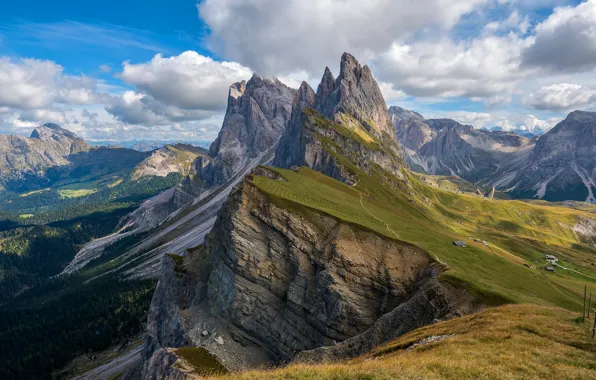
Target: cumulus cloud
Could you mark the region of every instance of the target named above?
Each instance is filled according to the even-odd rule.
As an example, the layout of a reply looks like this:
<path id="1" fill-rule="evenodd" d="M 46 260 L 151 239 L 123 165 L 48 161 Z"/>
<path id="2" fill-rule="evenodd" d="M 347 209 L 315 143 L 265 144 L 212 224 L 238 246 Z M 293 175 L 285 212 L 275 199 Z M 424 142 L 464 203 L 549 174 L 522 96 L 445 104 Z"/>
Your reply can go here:
<path id="1" fill-rule="evenodd" d="M 56 102 L 67 104 L 90 104 L 98 99 L 98 95 L 95 91 L 97 81 L 84 76 L 77 77 L 64 75 L 62 66 L 48 60 L 25 59 L 15 62 L 6 57 L 0 57 L 0 102 L 0 106 L 22 109 L 32 109 L 48 107 Z"/>
<path id="2" fill-rule="evenodd" d="M 107 102 L 105 109 L 118 120 L 124 123 L 134 125 L 154 126 L 179 125 L 183 122 L 193 122 L 202 121 L 221 114 L 225 111 L 229 87 L 232 83 L 249 79 L 252 74 L 251 70 L 235 62 L 219 62 L 192 51 L 187 51 L 177 56 L 167 57 L 157 54 L 148 62 L 136 64 L 124 61 L 122 73 L 118 75 L 123 81 L 135 87 L 135 91 L 127 91 L 118 96 L 112 96 Z"/>
<path id="3" fill-rule="evenodd" d="M 506 113 L 469 112 L 465 111 L 450 111 L 441 116 L 451 118 L 463 124 L 471 125 L 477 128 L 486 128 L 499 127 L 505 131 L 509 131 L 517 129 L 535 131 L 539 129 L 544 132 L 549 130 L 562 120 L 561 116 L 545 119 L 541 119 L 533 115 Z"/>
<path id="4" fill-rule="evenodd" d="M 175 106 L 182 109 L 219 110 L 225 108 L 229 85 L 235 82 L 249 79 L 252 74 L 251 70 L 235 62 L 218 62 L 192 51 L 188 51 L 179 55 L 166 58 L 159 53 L 149 62 L 139 64 L 123 63 L 123 72 L 119 75 L 126 83 L 136 86 L 137 90 L 166 105 Z"/>
<path id="5" fill-rule="evenodd" d="M 497 103 L 506 100 L 505 96 L 515 91 L 517 81 L 529 71 L 521 72 L 519 68 L 519 56 L 527 41 L 514 34 L 503 36 L 492 36 L 457 42 L 447 39 L 435 42 L 422 41 L 412 44 L 393 44 L 389 51 L 380 55 L 374 62 L 375 71 L 381 80 L 394 84 L 410 95 L 419 96 L 466 97 L 479 98 L 493 98 Z"/>
<path id="6" fill-rule="evenodd" d="M 535 36 L 532 45 L 524 51 L 523 61 L 525 65 L 542 67 L 559 71 L 571 71 L 592 70 L 596 65 L 596 0 L 589 0 L 574 7 L 570 6 L 556 8 L 553 13 L 543 22 L 536 26 Z"/>
<path id="7" fill-rule="evenodd" d="M 537 91 L 527 95 L 522 100 L 522 104 L 540 110 L 560 110 L 560 111 L 585 108 L 596 104 L 596 89 L 588 88 L 578 84 L 562 83 L 544 86 Z"/>
<path id="8" fill-rule="evenodd" d="M 364 60 L 373 55 L 386 51 L 396 40 L 406 38 L 424 29 L 431 28 L 445 31 L 449 29 L 458 22 L 460 18 L 488 0 L 431 0 L 414 2 L 407 0 L 329 0 L 325 1 L 311 0 L 253 0 L 248 2 L 244 0 L 204 0 L 198 4 L 199 15 L 207 24 L 211 33 L 211 46 L 225 56 L 247 65 L 265 75 L 286 73 L 304 70 L 318 74 L 323 66 L 334 64 L 345 50 Z"/>

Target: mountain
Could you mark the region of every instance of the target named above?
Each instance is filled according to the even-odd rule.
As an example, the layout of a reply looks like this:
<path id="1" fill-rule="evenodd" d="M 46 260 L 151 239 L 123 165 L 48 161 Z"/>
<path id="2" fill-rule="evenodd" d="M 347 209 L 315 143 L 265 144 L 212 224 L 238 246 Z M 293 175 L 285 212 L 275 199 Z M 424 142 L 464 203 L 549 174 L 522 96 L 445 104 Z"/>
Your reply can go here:
<path id="1" fill-rule="evenodd" d="M 152 152 L 150 156 L 137 165 L 133 173 L 133 178 L 138 179 L 144 177 L 153 176 L 164 177 L 172 173 L 178 173 L 185 176 L 189 174 L 192 163 L 199 156 L 208 156 L 208 151 L 202 148 L 184 144 L 175 144 L 173 145 L 167 145 Z"/>
<path id="2" fill-rule="evenodd" d="M 439 340 L 468 332 L 444 321 L 507 303 L 528 303 L 555 306 L 577 312 L 584 286 L 592 286 L 596 271 L 590 263 L 596 251 L 596 209 L 587 205 L 578 208 L 491 199 L 437 186 L 408 171 L 395 136 L 382 127 L 383 120 L 433 130 L 437 136 L 420 146 L 435 154 L 456 153 L 439 147 L 443 144 L 457 143 L 465 151 L 448 163 L 465 173 L 462 161 L 484 154 L 494 161 L 531 143 L 528 139 L 508 133 L 479 132 L 450 120 L 423 121 L 417 115 L 396 110 L 392 119 L 382 99 L 375 96 L 376 83 L 350 54 L 344 54 L 337 80 L 327 68 L 315 93 L 307 83 L 302 83 L 292 103 L 291 113 L 271 166 L 259 166 L 235 185 L 215 217 L 212 229 L 197 246 L 188 247 L 181 255 L 164 255 L 160 278 L 150 307 L 143 356 L 143 379 L 171 379 L 232 371 L 234 376 L 259 377 L 261 373 L 237 371 L 283 363 L 328 363 L 326 377 L 350 377 L 354 372 L 332 372 L 346 359 L 375 353 L 374 348 L 396 342 L 391 351 L 403 350 L 419 340 L 411 338 L 425 329 L 442 328 Z M 559 267 L 556 274 L 545 271 L 545 254 L 553 254 L 574 267 L 573 273 Z M 508 338 L 526 337 L 526 330 L 509 332 Z M 510 308 L 502 318 L 520 320 Z M 589 321 L 577 328 L 577 336 L 584 333 Z M 368 90 L 374 95 L 361 97 Z M 197 356 L 208 360 L 196 362 Z"/>
<path id="3" fill-rule="evenodd" d="M 226 114 L 218 137 L 211 145 L 208 155 L 201 154 L 191 163 L 188 175 L 174 188 L 148 201 L 129 217 L 138 229 L 149 229 L 155 227 L 171 214 L 185 207 L 199 207 L 198 202 L 214 193 L 218 194 L 217 200 L 223 201 L 233 186 L 255 167 L 271 160 L 280 137 L 290 116 L 292 101 L 296 92 L 276 79 L 263 78 L 255 74 L 247 81 L 235 83 L 230 86 Z M 223 204 L 219 201 L 210 212 L 214 212 Z"/>
<path id="4" fill-rule="evenodd" d="M 29 138 L 15 135 L 0 135 L 0 179 L 6 181 L 23 179 L 27 177 L 44 177 L 47 168 L 70 165 L 69 156 L 84 152 L 88 152 L 91 148 L 83 139 L 55 124 L 45 124 L 34 130 Z"/>
<path id="5" fill-rule="evenodd" d="M 321 81 L 315 94 L 307 83 L 302 84 L 294 101 L 294 105 L 286 134 L 282 138 L 277 150 L 274 165 L 286 168 L 306 166 L 346 183 L 354 183 L 353 171 L 341 161 L 344 155 L 361 170 L 370 173 L 375 170 L 377 166 L 387 170 L 396 177 L 403 179 L 402 171 L 403 161 L 386 105 L 378 86 L 367 66 L 362 67 L 354 57 L 346 53 L 341 58 L 339 77 L 335 80 L 330 70 L 326 68 Z"/>
<path id="6" fill-rule="evenodd" d="M 266 157 L 276 145 L 285 128 L 285 124 L 290 117 L 292 101 L 296 92 L 275 79 L 263 78 L 255 74 L 248 82 L 243 81 L 230 86 L 227 109 L 223 124 L 217 138 L 212 144 L 209 150 L 209 156 L 200 156 L 193 165 L 191 174 L 176 191 L 175 198 L 176 205 L 182 205 L 197 197 L 203 192 L 225 183 L 237 174 L 243 172 L 248 166 L 253 167 L 258 163 L 263 163 L 272 157 Z"/>
<path id="7" fill-rule="evenodd" d="M 596 159 L 594 153 L 596 149 L 596 112 L 574 111 L 552 129 L 539 138 L 524 168 L 516 172 L 514 177 L 502 185 L 511 186 L 511 192 L 514 196 L 528 198 L 537 198 L 551 201 L 578 200 L 596 204 L 596 198 L 594 193 L 596 189 Z"/>
<path id="8" fill-rule="evenodd" d="M 215 223 L 216 216 L 232 189 L 257 166 L 271 161 L 280 137 L 290 116 L 292 101 L 296 91 L 276 80 L 253 75 L 249 80 L 236 83 L 230 86 L 227 110 L 218 139 L 213 142 L 209 152 L 196 151 L 197 156 L 188 167 L 188 174 L 175 186 L 147 200 L 121 221 L 120 227 L 115 233 L 83 246 L 64 271 L 65 275 L 84 269 L 89 262 L 100 257 L 113 246 L 122 244 L 125 248 L 118 252 L 124 264 L 114 272 L 125 278 L 153 278 L 157 276 L 163 254 L 183 254 L 188 248 L 200 245 Z M 163 159 L 163 155 L 171 153 L 157 151 L 147 161 L 150 165 L 140 164 L 144 171 L 155 172 L 156 162 L 164 163 L 168 169 L 172 162 L 184 163 L 185 171 L 188 158 Z M 144 237 L 142 241 L 136 241 L 140 235 Z"/>
<path id="9" fill-rule="evenodd" d="M 537 138 L 530 139 L 512 132 L 492 131 L 467 126 L 450 119 L 424 119 L 421 115 L 396 107 L 391 107 L 389 111 L 391 115 L 398 139 L 405 149 L 406 158 L 412 168 L 417 171 L 437 175 L 457 175 L 471 182 L 478 183 L 485 186 L 495 185 L 499 187 L 503 181 L 503 177 L 524 166 L 536 142 Z"/>

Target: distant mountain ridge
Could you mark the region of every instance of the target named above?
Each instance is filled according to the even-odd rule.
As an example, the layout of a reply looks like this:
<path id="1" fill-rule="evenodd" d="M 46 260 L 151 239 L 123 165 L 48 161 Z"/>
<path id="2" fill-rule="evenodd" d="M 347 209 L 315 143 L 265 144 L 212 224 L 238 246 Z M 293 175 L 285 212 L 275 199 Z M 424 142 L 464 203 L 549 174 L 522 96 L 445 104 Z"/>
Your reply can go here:
<path id="1" fill-rule="evenodd" d="M 88 151 L 92 148 L 86 142 L 75 134 L 55 124 L 48 123 L 34 129 L 29 138 L 16 135 L 0 135 L 0 179 L 21 178 L 26 175 L 43 176 L 46 169 L 52 167 L 69 165 L 69 156 Z"/>
<path id="2" fill-rule="evenodd" d="M 455 175 L 486 188 L 496 187 L 516 198 L 541 199 L 551 201 L 573 200 L 596 203 L 596 116 L 595 112 L 575 111 L 549 131 L 541 135 L 533 131 L 503 131 L 497 128 L 490 129 L 477 129 L 449 119 L 425 119 L 422 115 L 393 105 L 389 110 L 398 140 L 404 149 L 407 161 L 414 170 L 434 175 Z"/>

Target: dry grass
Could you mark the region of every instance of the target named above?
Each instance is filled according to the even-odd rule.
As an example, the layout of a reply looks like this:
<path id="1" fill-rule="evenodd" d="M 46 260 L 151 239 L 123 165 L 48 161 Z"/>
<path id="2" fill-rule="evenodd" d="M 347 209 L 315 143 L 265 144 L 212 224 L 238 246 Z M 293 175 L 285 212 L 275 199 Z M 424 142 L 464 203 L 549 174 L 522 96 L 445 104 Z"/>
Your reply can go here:
<path id="1" fill-rule="evenodd" d="M 229 379 L 417 379 L 596 379 L 596 340 L 591 340 L 590 321 L 580 322 L 577 314 L 563 309 L 523 305 L 509 305 L 486 310 L 480 313 L 432 325 L 416 330 L 374 350 L 364 357 L 342 363 L 313 365 L 300 364 L 272 370 L 235 373 L 222 378 Z M 406 348 L 428 336 L 453 335 L 441 341 L 418 346 L 410 350 Z"/>

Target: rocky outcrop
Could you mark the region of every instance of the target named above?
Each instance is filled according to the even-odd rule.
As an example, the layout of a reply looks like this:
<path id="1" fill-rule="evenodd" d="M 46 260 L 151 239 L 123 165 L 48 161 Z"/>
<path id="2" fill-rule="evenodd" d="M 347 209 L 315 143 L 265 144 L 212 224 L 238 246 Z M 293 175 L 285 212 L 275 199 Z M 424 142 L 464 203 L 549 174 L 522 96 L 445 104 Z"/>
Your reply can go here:
<path id="1" fill-rule="evenodd" d="M 456 310 L 457 300 L 453 293 L 440 287 L 435 280 L 442 268 L 420 248 L 393 240 L 342 222 L 325 214 L 310 211 L 304 214 L 273 202 L 249 181 L 245 181 L 230 196 L 221 212 L 205 246 L 190 253 L 177 270 L 173 262 L 166 263 L 166 271 L 159 283 L 150 311 L 146 357 L 149 363 L 164 348 L 190 345 L 208 348 L 226 367 L 233 369 L 246 368 L 251 363 L 275 362 L 293 359 L 298 353 L 357 339 L 341 355 L 347 357 L 366 348 L 373 342 L 381 342 L 395 334 L 448 315 Z M 267 169 L 259 169 L 255 174 L 283 180 Z M 366 333 L 372 329 L 377 332 L 374 340 L 368 339 Z M 152 378 L 151 369 L 146 367 L 145 378 Z M 223 344 L 214 343 L 215 336 L 222 337 Z"/>
<path id="2" fill-rule="evenodd" d="M 70 131 L 66 130 L 55 124 L 46 124 L 35 129 L 29 138 L 15 135 L 0 135 L 0 177 L 6 179 L 23 177 L 29 175 L 44 177 L 48 168 L 60 166 L 67 166 L 71 164 L 69 156 L 90 150 L 90 146 L 83 140 Z"/>
<path id="3" fill-rule="evenodd" d="M 436 129 L 431 128 L 427 123 L 421 114 L 395 106 L 390 106 L 389 111 L 390 117 L 396 132 L 396 137 L 403 148 L 415 152 L 436 136 Z"/>
<path id="4" fill-rule="evenodd" d="M 538 139 L 527 164 L 524 169 L 517 172 L 515 177 L 510 180 L 509 184 L 512 188 L 512 194 L 518 197 L 531 198 L 537 198 L 551 201 L 570 200 L 578 200 L 596 204 L 596 161 L 594 153 L 596 149 L 596 113 L 592 112 L 575 111 L 569 114 L 567 118 Z"/>
<path id="5" fill-rule="evenodd" d="M 327 67 L 315 95 L 308 83 L 303 83 L 294 100 L 292 112 L 288 127 L 277 148 L 274 165 L 280 167 L 307 166 L 348 184 L 357 182 L 357 175 L 351 167 L 344 163 L 351 162 L 360 170 L 371 175 L 379 167 L 398 179 L 403 180 L 403 161 L 386 106 L 376 82 L 367 66 L 361 67 L 353 56 L 346 53 L 342 56 L 340 74 L 336 80 Z"/>
<path id="6" fill-rule="evenodd" d="M 198 156 L 207 156 L 208 152 L 200 147 L 184 144 L 177 144 L 173 145 L 167 145 L 152 152 L 150 156 L 137 165 L 133 173 L 133 179 L 139 179 L 144 177 L 153 176 L 164 177 L 174 173 L 182 175 L 188 175 L 192 164 Z"/>
<path id="7" fill-rule="evenodd" d="M 212 144 L 208 154 L 199 154 L 190 166 L 188 175 L 174 188 L 166 194 L 161 194 L 142 205 L 128 217 L 145 230 L 156 226 L 169 216 L 185 207 L 191 207 L 229 184 L 237 181 L 237 179 L 257 166 L 271 161 L 281 135 L 291 114 L 292 104 L 296 91 L 287 87 L 277 79 L 262 78 L 256 74 L 247 82 L 243 81 L 230 85 L 227 109 L 223 124 L 217 139 Z"/>
<path id="8" fill-rule="evenodd" d="M 227 110 L 222 127 L 217 138 L 211 145 L 209 156 L 199 156 L 191 168 L 191 174 L 177 189 L 174 201 L 176 205 L 181 205 L 199 196 L 201 192 L 222 185 L 235 175 L 246 168 L 254 159 L 275 148 L 283 132 L 290 117 L 292 109 L 292 104 L 296 91 L 286 86 L 278 80 L 263 78 L 255 74 L 248 82 L 243 81 L 232 85 L 229 91 Z"/>
<path id="9" fill-rule="evenodd" d="M 361 66 L 354 56 L 344 52 L 341 59 L 339 77 L 334 81 L 330 70 L 326 67 L 321 83 L 318 88 L 316 99 L 316 109 L 326 118 L 337 121 L 341 121 L 341 114 L 347 114 L 354 118 L 364 127 L 367 132 L 375 135 L 380 138 L 392 138 L 396 135 L 389 116 L 386 104 L 379 87 L 368 66 Z"/>

